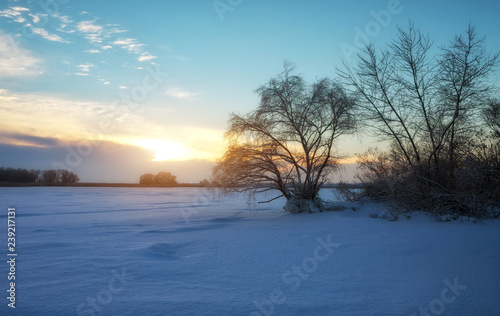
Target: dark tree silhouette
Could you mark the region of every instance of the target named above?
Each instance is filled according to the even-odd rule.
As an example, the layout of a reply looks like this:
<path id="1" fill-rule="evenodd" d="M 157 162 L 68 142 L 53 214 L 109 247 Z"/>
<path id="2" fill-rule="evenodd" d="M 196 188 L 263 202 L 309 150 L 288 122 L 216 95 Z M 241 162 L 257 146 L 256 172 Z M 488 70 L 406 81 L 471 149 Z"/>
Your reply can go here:
<path id="1" fill-rule="evenodd" d="M 2 167 L 0 170 L 0 182 L 17 183 L 32 183 L 36 181 L 38 177 L 40 170 L 31 170 L 29 171 L 25 169 L 20 168 L 16 169 L 10 168 L 6 168 Z"/>
<path id="2" fill-rule="evenodd" d="M 399 29 L 398 37 L 384 50 L 378 51 L 370 43 L 358 57 L 358 63 L 353 67 L 347 64 L 339 73 L 360 101 L 359 116 L 371 130 L 376 131 L 383 138 L 392 142 L 391 152 L 374 158 L 367 156 L 361 162 L 367 173 L 365 179 L 372 184 L 374 178 L 383 179 L 386 187 L 380 191 L 387 191 L 387 184 L 393 188 L 387 192 L 398 192 L 404 195 L 395 198 L 400 201 L 410 201 L 415 206 L 436 209 L 445 204 L 447 208 L 468 203 L 458 200 L 463 197 L 474 198 L 464 175 L 477 155 L 479 129 L 483 123 L 482 114 L 486 114 L 491 127 L 495 129 L 497 108 L 493 103 L 487 110 L 483 110 L 494 91 L 494 86 L 490 83 L 489 76 L 499 63 L 499 53 L 491 54 L 484 47 L 485 38 L 478 35 L 473 26 L 469 25 L 465 33 L 457 36 L 445 47 L 441 47 L 439 56 L 431 56 L 432 41 L 410 23 L 408 30 Z M 390 172 L 383 171 L 391 161 Z M 471 137 L 477 141 L 471 142 Z M 372 192 L 377 190 L 372 186 Z"/>
<path id="3" fill-rule="evenodd" d="M 496 99 L 497 100 L 490 100 L 488 105 L 486 109 L 485 109 L 483 113 L 485 118 L 485 120 L 488 126 L 492 131 L 493 132 L 493 136 L 499 140 L 500 140 L 500 100 Z"/>
<path id="4" fill-rule="evenodd" d="M 145 185 L 159 185 L 166 186 L 177 185 L 176 176 L 173 175 L 169 172 L 165 172 L 161 171 L 163 172 L 159 172 L 155 175 L 151 174 L 152 173 L 143 174 L 140 178 L 139 183 Z"/>
<path id="5" fill-rule="evenodd" d="M 139 183 L 142 184 L 146 185 L 150 185 L 154 183 L 154 175 L 150 173 L 148 173 L 141 176 L 140 179 Z"/>
<path id="6" fill-rule="evenodd" d="M 79 180 L 78 176 L 72 172 L 65 170 L 46 170 L 42 171 L 38 170 L 32 170 L 7 168 L 0 168 L 0 182 L 15 183 L 33 183 L 37 182 L 51 184 L 59 183 L 60 184 L 70 184 L 78 182 Z"/>
<path id="7" fill-rule="evenodd" d="M 49 184 L 71 184 L 75 183 L 79 181 L 79 177 L 74 173 L 67 170 L 44 170 L 41 174 L 40 178 L 40 182 L 43 182 Z"/>
<path id="8" fill-rule="evenodd" d="M 52 184 L 50 183 L 56 183 L 57 181 L 57 174 L 56 170 L 44 170 L 41 175 L 41 182 Z"/>
<path id="9" fill-rule="evenodd" d="M 63 184 L 71 184 L 75 183 L 79 181 L 79 177 L 74 173 L 67 170 L 58 170 L 60 181 Z"/>
<path id="10" fill-rule="evenodd" d="M 209 180 L 205 179 L 199 182 L 201 183 L 199 183 L 201 186 L 208 187 L 212 184 L 211 183 Z"/>
<path id="11" fill-rule="evenodd" d="M 175 185 L 177 184 L 176 177 L 169 172 L 162 172 L 164 171 L 157 173 L 154 177 L 154 183 L 160 185 Z"/>

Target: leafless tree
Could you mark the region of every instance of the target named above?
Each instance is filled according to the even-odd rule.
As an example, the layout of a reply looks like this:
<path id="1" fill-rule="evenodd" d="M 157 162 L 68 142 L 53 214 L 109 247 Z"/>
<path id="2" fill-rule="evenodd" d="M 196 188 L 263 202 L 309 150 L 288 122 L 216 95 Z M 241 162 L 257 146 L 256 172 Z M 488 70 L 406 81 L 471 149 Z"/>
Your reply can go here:
<path id="1" fill-rule="evenodd" d="M 473 26 L 469 25 L 465 35 L 456 36 L 449 46 L 442 48 L 443 54 L 439 61 L 440 87 L 444 116 L 448 116 L 448 120 L 443 125 L 443 132 L 441 133 L 448 143 L 448 157 L 450 168 L 450 176 L 453 177 L 457 163 L 457 140 L 460 136 L 466 137 L 471 130 L 480 120 L 479 114 L 486 104 L 488 96 L 493 87 L 488 81 L 488 77 L 499 61 L 499 53 L 492 55 L 485 50 L 484 43 L 485 37 L 479 37 Z"/>
<path id="2" fill-rule="evenodd" d="M 58 170 L 58 177 L 60 178 L 60 182 L 64 184 L 71 184 L 75 183 L 79 181 L 79 179 L 78 175 L 74 173 L 67 170 Z"/>
<path id="3" fill-rule="evenodd" d="M 487 126 L 491 129 L 493 133 L 493 137 L 495 137 L 499 142 L 500 140 L 500 100 L 492 100 L 494 99 L 490 100 L 488 105 L 486 109 L 485 109 L 483 113 Z"/>
<path id="4" fill-rule="evenodd" d="M 58 177 L 57 170 L 44 170 L 41 174 L 41 181 L 47 183 L 57 183 L 58 181 Z"/>
<path id="5" fill-rule="evenodd" d="M 292 74 L 294 69 L 289 63 L 285 63 L 283 72 L 256 90 L 261 100 L 257 109 L 246 115 L 231 114 L 229 121 L 229 128 L 225 136 L 228 142 L 228 148 L 212 172 L 212 180 L 221 192 L 245 192 L 252 196 L 256 193 L 275 190 L 281 193 L 266 203 L 283 196 L 287 199 L 286 210 L 292 213 L 317 210 L 322 207 L 318 194 L 328 175 L 336 166 L 334 144 L 339 136 L 353 130 L 353 120 L 351 113 L 355 103 L 338 83 L 326 78 L 318 80 L 313 84 L 307 84 L 301 76 Z"/>
<path id="6" fill-rule="evenodd" d="M 385 50 L 377 51 L 373 44 L 369 44 L 359 56 L 359 61 L 356 66 L 345 65 L 344 69 L 339 71 L 340 75 L 360 101 L 360 114 L 366 123 L 384 138 L 393 142 L 391 152 L 406 162 L 403 170 L 407 173 L 406 184 L 410 176 L 415 182 L 413 194 L 419 196 L 429 196 L 434 189 L 451 195 L 458 189 L 456 176 L 459 168 L 464 165 L 464 157 L 459 154 L 466 150 L 460 146 L 468 146 L 468 139 L 476 134 L 482 122 L 481 115 L 494 88 L 488 78 L 499 62 L 499 54 L 490 54 L 484 47 L 485 38 L 478 36 L 473 26 L 469 25 L 464 35 L 457 35 L 446 47 L 440 47 L 437 54 L 433 55 L 433 42 L 410 22 L 408 30 L 398 29 L 398 36 Z"/>

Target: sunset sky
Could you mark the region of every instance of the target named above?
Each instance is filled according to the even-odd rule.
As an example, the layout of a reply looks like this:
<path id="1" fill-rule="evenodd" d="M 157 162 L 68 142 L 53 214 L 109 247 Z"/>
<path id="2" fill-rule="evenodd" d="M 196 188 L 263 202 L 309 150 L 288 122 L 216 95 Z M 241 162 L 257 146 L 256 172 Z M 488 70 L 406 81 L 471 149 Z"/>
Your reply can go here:
<path id="1" fill-rule="evenodd" d="M 197 182 L 207 177 L 213 161 L 222 155 L 225 144 L 222 138 L 230 112 L 245 113 L 255 109 L 259 100 L 253 91 L 280 71 L 284 60 L 292 61 L 308 81 L 321 77 L 336 77 L 334 69 L 351 60 L 362 42 L 367 39 L 381 45 L 390 41 L 399 25 L 405 27 L 410 19 L 433 38 L 437 47 L 446 43 L 472 23 L 480 34 L 487 36 L 486 46 L 495 51 L 500 50 L 500 3 L 496 1 L 423 1 L 416 0 L 354 1 L 230 0 L 102 1 L 54 0 L 26 1 L 2 1 L 0 8 L 0 166 L 45 169 L 65 167 L 77 173 L 82 181 L 137 182 L 141 173 L 165 170 L 176 174 L 180 182 Z M 339 152 L 348 156 L 376 145 L 366 134 L 343 138 L 339 145 Z"/>

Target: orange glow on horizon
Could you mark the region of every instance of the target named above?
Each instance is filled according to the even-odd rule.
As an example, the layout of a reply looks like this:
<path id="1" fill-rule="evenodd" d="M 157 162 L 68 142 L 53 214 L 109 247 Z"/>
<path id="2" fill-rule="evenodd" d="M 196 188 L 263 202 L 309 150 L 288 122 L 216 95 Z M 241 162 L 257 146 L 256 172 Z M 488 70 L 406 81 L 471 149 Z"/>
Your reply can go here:
<path id="1" fill-rule="evenodd" d="M 358 157 L 354 156 L 350 156 L 352 157 L 342 158 L 337 160 L 338 163 L 341 164 L 354 164 L 358 163 Z"/>
<path id="2" fill-rule="evenodd" d="M 134 145 L 150 150 L 154 152 L 154 157 L 151 161 L 179 161 L 198 160 L 198 159 L 214 161 L 217 159 L 217 154 L 208 152 L 203 152 L 189 148 L 182 144 L 181 143 L 167 140 L 155 139 L 144 139 L 141 140 L 130 142 Z"/>

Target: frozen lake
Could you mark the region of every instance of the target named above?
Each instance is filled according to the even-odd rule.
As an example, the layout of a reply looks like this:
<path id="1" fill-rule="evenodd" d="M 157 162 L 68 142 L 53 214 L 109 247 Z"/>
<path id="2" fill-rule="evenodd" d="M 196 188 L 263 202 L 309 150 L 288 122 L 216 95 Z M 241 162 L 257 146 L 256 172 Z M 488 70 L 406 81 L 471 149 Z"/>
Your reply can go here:
<path id="1" fill-rule="evenodd" d="M 288 215 L 282 211 L 283 199 L 248 210 L 246 197 L 236 196 L 215 200 L 202 188 L 107 188 L 36 187 L 32 188 L 0 188 L 0 238 L 4 260 L 0 266 L 0 285 L 4 296 L 0 304 L 0 315 L 348 315 L 500 315 L 500 221 L 441 223 L 422 215 L 393 222 L 369 217 L 369 211 L 384 208 L 377 204 L 357 206 L 357 211 L 350 210 L 313 214 Z M 16 207 L 16 309 L 8 307 L 7 216 L 8 207 Z M 324 191 L 324 198 L 334 199 L 331 191 Z"/>

